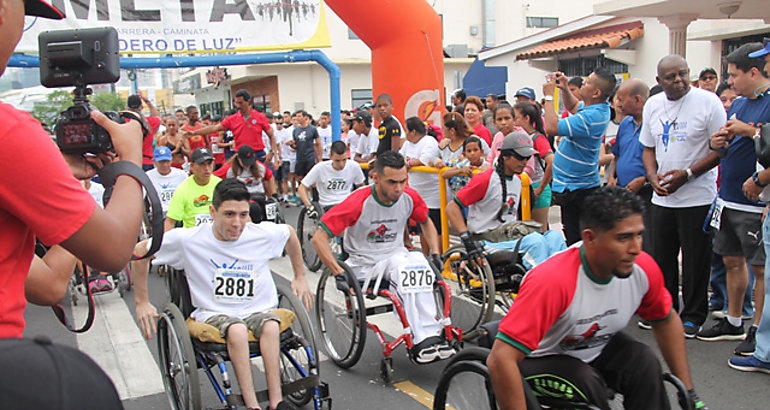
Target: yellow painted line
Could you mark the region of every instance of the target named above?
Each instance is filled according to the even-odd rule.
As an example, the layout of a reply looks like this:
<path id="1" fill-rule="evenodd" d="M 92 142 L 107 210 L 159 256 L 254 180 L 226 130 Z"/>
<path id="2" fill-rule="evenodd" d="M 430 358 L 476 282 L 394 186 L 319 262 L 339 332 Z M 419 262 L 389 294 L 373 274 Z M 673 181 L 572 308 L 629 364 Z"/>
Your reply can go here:
<path id="1" fill-rule="evenodd" d="M 413 383 L 409 381 L 398 382 L 392 385 L 400 391 L 406 394 L 421 404 L 430 409 L 433 409 L 434 396 Z M 451 410 L 455 410 L 451 407 L 447 406 L 446 409 Z"/>

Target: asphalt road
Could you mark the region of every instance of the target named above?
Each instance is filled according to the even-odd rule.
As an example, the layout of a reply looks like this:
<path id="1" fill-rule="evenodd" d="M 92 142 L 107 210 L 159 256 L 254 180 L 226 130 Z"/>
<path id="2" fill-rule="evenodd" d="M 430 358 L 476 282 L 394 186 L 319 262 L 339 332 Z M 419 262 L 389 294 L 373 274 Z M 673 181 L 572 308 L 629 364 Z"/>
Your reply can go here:
<path id="1" fill-rule="evenodd" d="M 97 296 L 97 318 L 94 328 L 84 335 L 73 335 L 57 322 L 49 308 L 29 306 L 24 314 L 28 324 L 24 336 L 46 335 L 56 342 L 77 347 L 93 357 L 107 372 L 119 388 L 126 409 L 170 409 L 156 366 L 150 358 L 157 362 L 158 358 L 156 340 L 142 341 L 137 339 L 138 331 L 133 320 L 134 310 L 133 293 L 129 292 L 123 299 L 115 292 Z M 393 381 L 387 385 L 379 376 L 380 360 L 382 356 L 379 344 L 372 332 L 368 332 L 365 351 L 359 363 L 351 369 L 341 370 L 323 356 L 320 369 L 321 378 L 329 384 L 333 409 L 424 409 L 430 405 L 437 382 L 445 364 L 441 362 L 422 366 L 413 365 L 407 358 L 405 348 L 399 347 L 393 354 Z M 687 340 L 687 350 L 696 390 L 711 409 L 768 409 L 770 375 L 738 372 L 727 367 L 727 360 L 731 357 L 735 342 L 707 342 Z M 153 270 L 149 278 L 150 300 L 159 309 L 169 300 L 164 280 Z M 219 404 L 209 383 L 201 372 L 201 389 L 204 407 L 218 408 Z M 633 321 L 626 329 L 631 335 L 651 345 L 656 345 L 652 332 L 639 329 Z M 399 326 L 394 317 L 379 318 L 390 340 L 399 334 Z M 279 275 L 291 278 L 286 259 L 270 264 Z M 282 209 L 290 223 L 296 219 L 297 208 Z M 83 318 L 82 305 L 85 301 L 81 294 L 79 306 L 75 310 L 76 321 Z M 256 374 L 257 388 L 264 388 L 264 378 Z M 70 311 L 69 303 L 65 299 L 65 308 Z M 317 274 L 309 273 L 310 279 L 316 278 Z"/>

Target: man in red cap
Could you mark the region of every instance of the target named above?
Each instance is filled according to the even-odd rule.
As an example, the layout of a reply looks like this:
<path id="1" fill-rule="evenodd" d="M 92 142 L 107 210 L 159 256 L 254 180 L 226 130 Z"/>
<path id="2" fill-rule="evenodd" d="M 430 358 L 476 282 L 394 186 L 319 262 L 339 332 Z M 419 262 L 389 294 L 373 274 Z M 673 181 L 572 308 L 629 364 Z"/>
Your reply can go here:
<path id="1" fill-rule="evenodd" d="M 0 160 L 7 165 L 0 174 L 0 248 L 0 289 L 4 290 L 0 302 L 0 338 L 21 337 L 25 326 L 23 315 L 27 300 L 39 304 L 56 304 L 63 298 L 77 257 L 87 265 L 102 271 L 117 272 L 127 264 L 138 234 L 143 206 L 141 186 L 132 178 L 126 176 L 117 178 L 111 202 L 103 209 L 99 208 L 77 179 L 90 179 L 95 173 L 93 166 L 99 167 L 111 161 L 111 154 L 88 158 L 81 155 L 62 155 L 38 122 L 31 115 L 0 102 L 0 115 L 4 120 L 0 130 Z M 55 19 L 62 19 L 64 14 L 44 1 L 4 0 L 0 9 L 0 75 L 4 71 L 23 32 L 24 14 Z M 91 118 L 110 133 L 115 150 L 121 159 L 142 167 L 141 130 L 139 123 L 135 121 L 120 125 L 98 112 L 91 112 Z M 34 256 L 35 237 L 52 247 L 42 259 Z M 22 159 L 17 152 L 28 152 Z"/>

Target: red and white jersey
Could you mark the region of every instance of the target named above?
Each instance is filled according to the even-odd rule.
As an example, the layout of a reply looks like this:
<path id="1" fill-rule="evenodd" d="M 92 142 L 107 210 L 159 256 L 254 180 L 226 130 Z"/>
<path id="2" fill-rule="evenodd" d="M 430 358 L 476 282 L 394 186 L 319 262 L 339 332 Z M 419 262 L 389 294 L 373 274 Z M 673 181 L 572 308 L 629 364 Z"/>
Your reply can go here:
<path id="1" fill-rule="evenodd" d="M 469 208 L 467 226 L 470 232 L 478 234 L 486 232 L 496 228 L 503 224 L 517 220 L 517 215 L 519 204 L 522 184 L 519 175 L 514 175 L 511 179 L 506 178 L 506 200 L 504 205 L 502 199 L 502 186 L 499 175 L 493 169 L 489 169 L 472 177 L 469 183 L 457 192 L 455 200 L 462 208 Z M 503 205 L 502 223 L 497 218 L 498 212 Z"/>
<path id="2" fill-rule="evenodd" d="M 324 214 L 321 219 L 321 225 L 331 236 L 341 236 L 344 232 L 344 247 L 350 256 L 349 264 L 359 266 L 372 266 L 403 247 L 403 233 L 409 218 L 423 224 L 428 218 L 428 210 L 424 201 L 414 189 L 406 186 L 403 193 L 397 201 L 389 205 L 385 205 L 376 197 L 374 184 L 357 189 L 343 201 Z"/>
<path id="3" fill-rule="evenodd" d="M 672 299 L 665 287 L 661 271 L 651 256 L 643 252 L 637 258 L 631 274 L 628 278 L 601 279 L 593 275 L 584 256 L 582 247 L 574 246 L 553 256 L 528 272 L 522 284 L 518 296 L 500 325 L 497 338 L 534 357 L 558 354 L 568 355 L 589 362 L 595 359 L 614 335 L 625 328 L 635 311 L 643 319 L 653 321 L 663 320 L 671 313 Z"/>

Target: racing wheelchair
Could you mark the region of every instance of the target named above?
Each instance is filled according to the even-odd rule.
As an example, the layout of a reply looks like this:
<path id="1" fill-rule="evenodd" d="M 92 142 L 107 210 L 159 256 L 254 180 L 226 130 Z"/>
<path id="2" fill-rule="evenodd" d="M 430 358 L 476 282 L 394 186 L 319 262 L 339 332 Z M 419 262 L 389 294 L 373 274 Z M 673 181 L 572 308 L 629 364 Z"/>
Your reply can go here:
<path id="1" fill-rule="evenodd" d="M 165 389 L 172 409 L 202 409 L 198 368 L 202 369 L 209 380 L 221 404 L 228 409 L 234 409 L 243 404 L 242 397 L 233 393 L 229 374 L 225 362 L 229 360 L 226 346 L 217 329 L 201 327 L 206 325 L 187 318 L 193 310 L 186 278 L 183 271 L 168 268 L 167 275 L 172 286 L 170 290 L 171 302 L 165 306 L 158 321 L 157 336 L 160 365 Z M 285 399 L 297 406 L 304 406 L 312 400 L 315 409 L 331 409 L 331 401 L 327 384 L 320 380 L 317 349 L 309 316 L 298 298 L 286 287 L 276 283 L 279 302 L 278 309 L 274 312 L 281 318 L 280 357 L 282 390 Z M 257 357 L 260 353 L 259 343 L 250 332 L 249 345 L 250 357 Z M 267 390 L 257 391 L 257 399 L 261 402 L 268 401 Z M 214 367 L 219 368 L 220 380 L 214 374 Z"/>
<path id="2" fill-rule="evenodd" d="M 324 210 L 317 201 L 310 201 L 318 217 L 310 217 L 305 207 L 301 207 L 298 217 L 296 231 L 301 245 L 303 260 L 307 268 L 313 272 L 318 271 L 322 263 L 312 243 L 312 237 L 320 226 L 320 218 L 323 214 Z M 332 239 L 336 243 L 336 240 Z"/>
<path id="3" fill-rule="evenodd" d="M 433 410 L 453 409 L 458 410 L 497 410 L 498 406 L 486 361 L 494 341 L 498 322 L 490 322 L 480 328 L 479 346 L 465 348 L 450 360 L 441 375 L 436 389 Z M 599 410 L 596 405 L 582 401 L 577 397 L 569 399 L 547 395 L 549 391 L 554 391 L 564 397 L 563 384 L 559 386 L 550 384 L 546 374 L 543 379 L 533 376 L 532 380 L 522 379 L 527 410 L 558 409 Z M 664 373 L 664 377 L 669 398 L 678 397 L 680 407 L 684 410 L 694 410 L 695 406 L 681 380 L 670 373 Z M 607 393 L 611 409 L 623 409 L 622 396 L 608 387 Z M 531 385 L 536 386 L 534 391 Z"/>
<path id="4" fill-rule="evenodd" d="M 374 280 L 360 281 L 348 265 L 343 262 L 338 262 L 344 272 L 335 276 L 327 268 L 322 272 L 318 283 L 315 304 L 315 311 L 322 342 L 329 357 L 340 368 L 349 368 L 355 365 L 360 359 L 365 346 L 367 329 L 372 330 L 377 337 L 381 347 L 383 356 L 380 365 L 380 374 L 385 383 L 391 383 L 393 370 L 391 354 L 401 343 L 411 350 L 414 346 L 404 308 L 396 293 L 390 290 L 388 281 L 382 281 L 382 273 Z M 452 303 L 449 286 L 442 280 L 433 264 L 429 262 L 432 272 L 418 272 L 416 276 L 422 277 L 424 284 L 432 287 L 440 323 L 443 327 L 442 337 L 457 351 L 462 341 L 462 332 L 451 324 L 450 315 Z M 383 333 L 377 325 L 369 322 L 366 318 L 394 311 L 405 331 L 393 341 L 388 343 Z M 379 297 L 389 300 L 390 304 L 366 305 L 365 299 L 373 301 Z M 410 354 L 409 359 L 414 363 L 418 364 Z"/>

